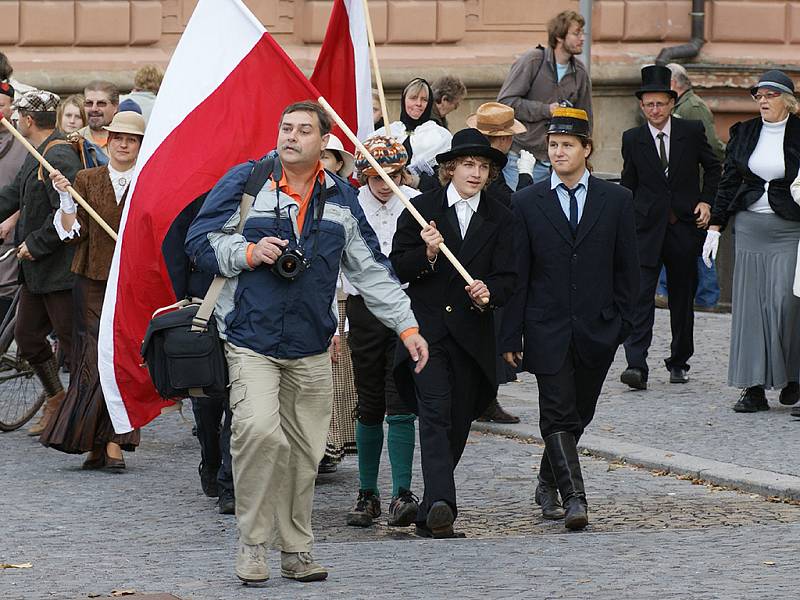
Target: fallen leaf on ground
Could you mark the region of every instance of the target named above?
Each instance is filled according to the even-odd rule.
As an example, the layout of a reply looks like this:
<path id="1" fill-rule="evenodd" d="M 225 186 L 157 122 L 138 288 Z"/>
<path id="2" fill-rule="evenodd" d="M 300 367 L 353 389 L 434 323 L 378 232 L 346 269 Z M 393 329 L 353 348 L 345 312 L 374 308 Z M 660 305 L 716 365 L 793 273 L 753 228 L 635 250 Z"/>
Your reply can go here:
<path id="1" fill-rule="evenodd" d="M 776 563 L 773 561 L 764 561 L 763 564 L 769 566 L 774 566 Z"/>
<path id="2" fill-rule="evenodd" d="M 136 590 L 134 589 L 126 589 L 122 590 L 112 590 L 111 595 L 111 596 L 116 597 L 123 596 L 132 595 L 136 594 Z"/>
<path id="3" fill-rule="evenodd" d="M 21 563 L 17 564 L 5 563 L 0 563 L 0 568 L 4 569 L 15 568 L 23 569 L 32 568 L 33 565 L 30 563 Z"/>

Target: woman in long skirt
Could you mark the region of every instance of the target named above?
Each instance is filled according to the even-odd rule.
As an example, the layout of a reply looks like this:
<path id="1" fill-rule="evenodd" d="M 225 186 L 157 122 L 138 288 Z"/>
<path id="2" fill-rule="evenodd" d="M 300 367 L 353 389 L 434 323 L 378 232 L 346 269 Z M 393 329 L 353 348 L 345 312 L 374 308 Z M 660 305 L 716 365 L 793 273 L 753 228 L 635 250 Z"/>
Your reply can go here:
<path id="1" fill-rule="evenodd" d="M 61 205 L 54 218 L 54 225 L 62 240 L 78 245 L 71 269 L 77 275 L 74 293 L 75 321 L 70 384 L 64 402 L 41 436 L 40 443 L 66 453 L 77 454 L 90 453 L 83 465 L 84 469 L 106 469 L 118 471 L 125 468 L 122 450 L 133 451 L 139 443 L 139 430 L 119 435 L 114 432 L 100 384 L 97 362 L 97 342 L 102 305 L 115 242 L 82 208 L 77 206 L 66 191 L 69 182 L 60 172 L 50 176 L 61 198 Z M 118 230 L 126 195 L 144 133 L 145 122 L 140 114 L 126 111 L 116 114 L 109 126 L 104 127 L 109 133 L 107 146 L 110 160 L 108 165 L 78 172 L 74 185 L 76 190 L 114 230 Z"/>
<path id="2" fill-rule="evenodd" d="M 727 148 L 723 176 L 719 186 L 703 254 L 707 266 L 715 254 L 721 229 L 732 219 L 735 232 L 735 262 L 732 305 L 732 325 L 728 384 L 743 390 L 732 410 L 742 413 L 750 413 L 769 409 L 764 389 L 780 389 L 779 402 L 785 405 L 796 404 L 800 398 L 800 299 L 793 295 L 792 288 L 800 236 L 800 208 L 792 199 L 789 188 L 798 173 L 798 155 L 800 151 L 800 119 L 796 115 L 798 107 L 791 78 L 776 69 L 765 73 L 750 91 L 760 110 L 760 116 L 733 126 Z"/>

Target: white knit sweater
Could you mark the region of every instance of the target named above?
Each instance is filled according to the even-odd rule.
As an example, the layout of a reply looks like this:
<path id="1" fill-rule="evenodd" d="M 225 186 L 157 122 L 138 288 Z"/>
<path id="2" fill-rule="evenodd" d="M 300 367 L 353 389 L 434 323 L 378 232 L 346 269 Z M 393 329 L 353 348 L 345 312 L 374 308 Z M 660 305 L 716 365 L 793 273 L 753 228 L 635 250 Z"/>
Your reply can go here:
<path id="1" fill-rule="evenodd" d="M 765 182 L 763 195 L 754 203 L 747 207 L 749 211 L 761 213 L 773 213 L 768 201 L 767 191 L 771 180 L 782 178 L 785 174 L 784 152 L 783 147 L 785 130 L 788 119 L 788 115 L 784 120 L 772 123 L 762 120 L 762 127 L 757 144 L 748 162 L 748 166 L 753 173 L 762 178 Z"/>

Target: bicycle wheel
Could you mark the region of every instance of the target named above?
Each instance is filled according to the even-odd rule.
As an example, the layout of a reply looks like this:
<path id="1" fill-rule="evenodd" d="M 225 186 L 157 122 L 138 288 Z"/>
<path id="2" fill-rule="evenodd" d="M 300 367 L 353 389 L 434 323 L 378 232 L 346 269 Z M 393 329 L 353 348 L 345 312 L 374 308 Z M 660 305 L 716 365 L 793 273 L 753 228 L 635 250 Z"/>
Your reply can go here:
<path id="1" fill-rule="evenodd" d="M 27 362 L 19 358 L 16 344 L 13 338 L 15 316 L 8 320 L 0 335 L 0 349 L 6 349 L 0 356 L 0 431 L 12 431 L 19 428 L 36 415 L 46 398 L 41 383 Z"/>

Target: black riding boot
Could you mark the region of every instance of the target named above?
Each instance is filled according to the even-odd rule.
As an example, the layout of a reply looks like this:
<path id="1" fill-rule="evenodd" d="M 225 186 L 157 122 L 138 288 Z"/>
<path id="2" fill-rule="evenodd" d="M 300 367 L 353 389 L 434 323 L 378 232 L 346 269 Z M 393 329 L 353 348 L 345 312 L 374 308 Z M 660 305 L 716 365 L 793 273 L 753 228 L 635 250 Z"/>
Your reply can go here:
<path id="1" fill-rule="evenodd" d="M 535 500 L 538 505 L 541 506 L 543 518 L 550 520 L 559 520 L 564 518 L 565 514 L 559 499 L 557 483 L 545 449 L 542 456 L 538 477 L 538 481 L 535 493 Z"/>
<path id="2" fill-rule="evenodd" d="M 575 437 L 571 432 L 557 432 L 545 437 L 546 451 L 560 492 L 565 512 L 565 527 L 572 530 L 583 529 L 588 523 L 587 504 Z"/>

